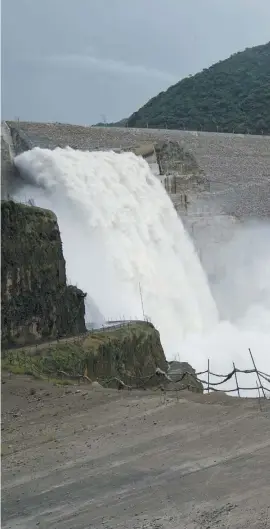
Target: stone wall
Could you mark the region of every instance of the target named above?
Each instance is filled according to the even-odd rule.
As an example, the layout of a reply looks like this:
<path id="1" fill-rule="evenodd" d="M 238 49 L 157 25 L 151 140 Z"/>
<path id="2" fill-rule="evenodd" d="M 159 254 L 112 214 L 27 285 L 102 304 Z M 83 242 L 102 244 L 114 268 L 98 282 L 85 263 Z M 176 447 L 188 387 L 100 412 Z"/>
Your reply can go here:
<path id="1" fill-rule="evenodd" d="M 50 339 L 60 336 L 72 335 L 85 332 L 84 312 L 85 314 L 84 300 L 85 294 L 75 287 L 66 285 L 66 271 L 59 229 L 56 216 L 51 212 L 43 209 L 16 203 L 12 201 L 1 201 L 1 240 L 2 244 L 1 289 L 2 309 L 1 313 L 2 327 L 2 346 L 23 345 Z"/>

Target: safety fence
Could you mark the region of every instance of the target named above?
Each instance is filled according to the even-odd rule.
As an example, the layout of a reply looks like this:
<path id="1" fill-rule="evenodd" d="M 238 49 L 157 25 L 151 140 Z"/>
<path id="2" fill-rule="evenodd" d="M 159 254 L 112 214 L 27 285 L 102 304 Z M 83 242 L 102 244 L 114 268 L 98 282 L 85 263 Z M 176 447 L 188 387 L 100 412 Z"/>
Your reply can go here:
<path id="1" fill-rule="evenodd" d="M 245 369 L 245 370 L 237 368 L 233 361 L 233 370 L 229 373 L 225 375 L 215 373 L 210 370 L 210 360 L 208 360 L 208 365 L 207 370 L 197 373 L 196 376 L 199 382 L 203 383 L 204 389 L 208 392 L 215 392 L 220 391 L 228 393 L 237 393 L 240 398 L 241 394 L 241 391 L 256 391 L 259 396 L 263 396 L 265 399 L 270 397 L 270 375 L 264 372 L 257 369 L 255 362 L 254 357 L 250 349 L 249 348 L 249 352 L 253 366 L 253 369 Z M 256 386 L 250 387 L 243 387 L 239 386 L 238 375 L 239 373 L 246 374 L 256 374 Z M 225 388 L 224 385 L 234 377 L 236 387 L 231 389 Z M 210 379 L 211 376 L 221 379 L 217 382 Z M 207 380 L 199 377 L 207 374 Z M 265 384 L 269 384 L 269 387 Z"/>
<path id="2" fill-rule="evenodd" d="M 261 396 L 266 399 L 270 399 L 270 375 L 257 369 L 253 354 L 249 348 L 249 353 L 252 361 L 253 369 L 240 369 L 235 366 L 234 361 L 232 371 L 226 374 L 220 374 L 212 372 L 210 368 L 210 360 L 208 360 L 208 366 L 206 370 L 201 372 L 189 371 L 184 371 L 177 376 L 175 372 L 173 379 L 171 378 L 170 373 L 166 373 L 158 368 L 153 374 L 143 377 L 129 376 L 129 383 L 125 384 L 121 381 L 122 387 L 129 389 L 133 387 L 145 389 L 150 385 L 157 385 L 160 390 L 166 393 L 175 391 L 178 395 L 178 391 L 188 390 L 201 393 L 203 391 L 209 393 L 213 392 L 232 393 L 237 393 L 238 397 L 246 396 L 242 392 L 256 392 L 259 399 Z M 255 375 L 256 379 L 256 386 L 239 386 L 238 374 L 251 375 Z M 236 386 L 233 388 L 226 387 L 228 382 L 234 378 Z M 210 378 L 215 377 L 219 379 L 217 382 Z M 206 377 L 202 378 L 204 374 Z"/>

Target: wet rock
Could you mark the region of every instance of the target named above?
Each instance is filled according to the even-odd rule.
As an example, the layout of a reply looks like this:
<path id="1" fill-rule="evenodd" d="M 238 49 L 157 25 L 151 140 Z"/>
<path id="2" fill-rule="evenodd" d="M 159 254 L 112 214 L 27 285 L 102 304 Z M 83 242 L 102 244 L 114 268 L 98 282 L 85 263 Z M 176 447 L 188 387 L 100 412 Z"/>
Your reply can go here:
<path id="1" fill-rule="evenodd" d="M 172 380 L 177 380 L 175 379 L 179 378 L 179 374 L 188 373 L 195 375 L 196 375 L 196 372 L 194 368 L 187 362 L 173 361 L 168 362 L 168 366 L 169 365 L 167 374 L 169 375 Z"/>
<path id="2" fill-rule="evenodd" d="M 194 392 L 203 393 L 204 390 L 203 385 L 197 378 L 195 369 L 187 362 L 172 361 L 168 363 L 168 368 L 167 375 L 171 380 L 173 385 L 178 389 L 187 389 Z"/>

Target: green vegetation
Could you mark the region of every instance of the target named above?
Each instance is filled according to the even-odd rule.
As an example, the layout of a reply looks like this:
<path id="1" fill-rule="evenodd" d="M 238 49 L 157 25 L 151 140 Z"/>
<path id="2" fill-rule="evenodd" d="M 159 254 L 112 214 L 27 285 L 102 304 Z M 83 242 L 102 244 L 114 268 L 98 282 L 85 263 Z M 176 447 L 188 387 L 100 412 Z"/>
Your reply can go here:
<path id="1" fill-rule="evenodd" d="M 139 127 L 179 129 L 258 134 L 270 134 L 270 43 L 247 49 L 242 52 L 236 53 L 226 60 L 221 61 L 197 74 L 186 78 L 150 100 L 140 109 L 128 118 L 128 127 Z M 121 126 L 121 122 L 114 125 Z"/>
<path id="2" fill-rule="evenodd" d="M 132 379 L 152 375 L 157 367 L 166 369 L 166 361 L 160 341 L 159 334 L 151 324 L 138 322 L 115 329 L 109 329 L 103 332 L 91 332 L 79 338 L 40 346 L 40 348 L 31 347 L 5 351 L 2 361 L 2 369 L 17 374 L 26 374 L 41 378 L 47 378 L 58 383 L 62 377 L 62 383 L 69 383 L 69 379 L 77 379 L 84 375 L 93 380 L 99 380 L 103 382 L 117 376 L 126 383 L 130 384 Z"/>

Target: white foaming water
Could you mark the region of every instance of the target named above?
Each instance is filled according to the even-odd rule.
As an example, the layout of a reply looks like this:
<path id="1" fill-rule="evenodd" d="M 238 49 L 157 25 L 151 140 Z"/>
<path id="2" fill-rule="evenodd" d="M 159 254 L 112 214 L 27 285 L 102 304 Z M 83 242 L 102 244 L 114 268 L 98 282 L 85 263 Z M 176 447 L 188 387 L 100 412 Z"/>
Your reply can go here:
<path id="1" fill-rule="evenodd" d="M 113 319 L 122 318 L 143 318 L 140 296 L 141 287 L 144 310 L 160 331 L 168 352 L 175 353 L 175 343 L 191 332 L 209 330 L 217 320 L 217 312 L 203 271 L 193 245 L 159 180 L 153 176 L 146 162 L 131 153 L 117 154 L 113 152 L 83 152 L 67 149 L 44 150 L 37 148 L 16 157 L 16 163 L 22 173 L 35 184 L 43 188 L 42 192 L 37 188 L 33 188 L 30 193 L 38 205 L 50 207 L 58 216 L 69 278 L 74 281 L 92 297 L 103 314 Z"/>
<path id="2" fill-rule="evenodd" d="M 258 306 L 253 329 L 245 326 L 245 314 L 238 329 L 229 322 L 220 323 L 216 306 L 199 259 L 192 243 L 166 192 L 145 161 L 131 153 L 117 154 L 113 152 L 82 152 L 68 148 L 51 150 L 36 148 L 16 157 L 15 162 L 27 184 L 17 197 L 22 199 L 27 193 L 39 206 L 51 209 L 57 214 L 60 227 L 69 280 L 87 292 L 107 319 L 128 319 L 143 318 L 143 310 L 159 331 L 167 358 L 172 359 L 179 353 L 181 360 L 189 360 L 198 370 L 206 368 L 207 358 L 211 358 L 212 371 L 231 370 L 233 359 L 240 368 L 251 368 L 248 356 L 248 346 L 262 361 L 259 367 L 266 372 L 269 365 L 270 331 L 259 329 L 264 317 L 266 328 L 269 315 L 264 311 L 263 317 Z M 251 319 L 253 307 L 247 307 Z M 140 297 L 140 286 L 142 291 L 143 309 Z"/>

